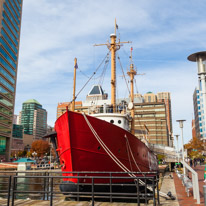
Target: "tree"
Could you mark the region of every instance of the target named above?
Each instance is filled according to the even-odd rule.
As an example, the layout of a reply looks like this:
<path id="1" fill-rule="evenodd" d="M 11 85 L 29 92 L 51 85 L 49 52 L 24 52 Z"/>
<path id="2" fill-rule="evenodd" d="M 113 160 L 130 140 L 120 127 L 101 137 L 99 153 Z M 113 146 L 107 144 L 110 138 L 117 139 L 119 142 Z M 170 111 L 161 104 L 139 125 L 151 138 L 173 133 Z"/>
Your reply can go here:
<path id="1" fill-rule="evenodd" d="M 33 142 L 31 146 L 31 152 L 35 152 L 34 151 L 36 152 L 38 157 L 42 157 L 46 154 L 44 153 L 49 153 L 50 149 L 50 147 L 48 141 L 41 140 L 37 140 Z"/>
<path id="2" fill-rule="evenodd" d="M 190 142 L 189 143 L 184 145 L 184 148 L 187 149 L 188 153 L 188 156 L 191 158 L 201 158 L 202 156 L 201 152 L 204 150 L 204 145 L 203 141 L 198 138 L 194 137 L 190 140 Z"/>

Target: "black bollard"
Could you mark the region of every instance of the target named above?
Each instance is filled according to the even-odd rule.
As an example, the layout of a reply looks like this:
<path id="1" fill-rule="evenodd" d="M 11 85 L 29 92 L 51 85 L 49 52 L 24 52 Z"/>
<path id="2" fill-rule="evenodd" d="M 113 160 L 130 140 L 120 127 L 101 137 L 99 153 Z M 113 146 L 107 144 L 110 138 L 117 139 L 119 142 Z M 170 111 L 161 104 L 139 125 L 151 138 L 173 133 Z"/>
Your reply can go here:
<path id="1" fill-rule="evenodd" d="M 203 185 L 203 189 L 204 201 L 204 205 L 206 206 L 206 185 Z"/>

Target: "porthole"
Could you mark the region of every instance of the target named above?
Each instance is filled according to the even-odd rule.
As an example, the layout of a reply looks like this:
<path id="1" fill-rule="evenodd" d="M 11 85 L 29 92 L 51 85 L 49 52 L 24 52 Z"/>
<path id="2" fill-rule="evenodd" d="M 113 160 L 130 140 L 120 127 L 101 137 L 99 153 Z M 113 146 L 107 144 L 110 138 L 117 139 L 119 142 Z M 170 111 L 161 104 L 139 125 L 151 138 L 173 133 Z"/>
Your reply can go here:
<path id="1" fill-rule="evenodd" d="M 115 120 L 110 120 L 110 124 L 111 122 L 113 125 L 114 121 Z"/>
<path id="2" fill-rule="evenodd" d="M 118 124 L 121 124 L 121 120 L 118 120 Z"/>
<path id="3" fill-rule="evenodd" d="M 99 150 L 102 148 L 99 146 L 98 149 Z"/>
<path id="4" fill-rule="evenodd" d="M 119 148 L 118 153 L 120 153 L 120 149 Z"/>

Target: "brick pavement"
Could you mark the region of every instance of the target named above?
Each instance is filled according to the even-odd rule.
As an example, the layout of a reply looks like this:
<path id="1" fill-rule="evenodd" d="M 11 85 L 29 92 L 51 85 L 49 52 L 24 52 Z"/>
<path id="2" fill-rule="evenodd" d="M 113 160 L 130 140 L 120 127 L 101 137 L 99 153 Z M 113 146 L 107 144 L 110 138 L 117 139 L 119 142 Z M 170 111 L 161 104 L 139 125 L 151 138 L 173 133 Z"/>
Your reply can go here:
<path id="1" fill-rule="evenodd" d="M 191 196 L 187 197 L 187 194 L 181 180 L 177 177 L 176 173 L 173 174 L 175 186 L 177 198 L 180 206 L 195 206 L 193 205 L 200 206 L 204 206 L 203 186 L 205 184 L 203 183 L 204 177 L 204 169 L 205 169 L 204 165 L 198 165 L 195 167 L 192 168 L 198 173 L 199 184 L 200 192 L 200 204 L 196 204 L 197 201 L 194 198 L 193 200 L 192 190 L 190 191 L 190 195 Z M 191 177 L 191 175 L 189 172 L 189 177 Z"/>

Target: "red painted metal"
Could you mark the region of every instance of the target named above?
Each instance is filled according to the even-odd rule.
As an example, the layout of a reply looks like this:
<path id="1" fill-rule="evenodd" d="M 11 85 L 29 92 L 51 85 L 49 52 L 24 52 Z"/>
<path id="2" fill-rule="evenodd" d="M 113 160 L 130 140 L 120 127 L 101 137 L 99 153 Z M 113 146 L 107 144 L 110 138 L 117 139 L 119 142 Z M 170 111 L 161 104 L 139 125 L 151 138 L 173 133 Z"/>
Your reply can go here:
<path id="1" fill-rule="evenodd" d="M 62 172 L 77 171 L 99 171 L 118 172 L 122 170 L 111 158 L 105 151 L 101 146 L 90 129 L 82 114 L 74 112 L 68 111 L 58 118 L 55 124 L 55 129 L 57 133 L 57 142 L 58 148 L 57 148 L 62 166 Z M 87 115 L 87 118 L 94 129 L 98 135 L 111 151 L 130 171 L 140 172 L 146 172 L 157 171 L 158 169 L 156 158 L 152 152 L 146 145 L 133 135 L 127 131 L 117 126 L 102 120 Z M 128 151 L 127 146 L 125 135 L 126 135 L 134 157 L 139 169 L 136 166 L 131 156 Z M 73 179 L 69 179 L 69 181 L 78 182 L 75 178 Z M 66 174 L 70 176 L 74 174 Z"/>

